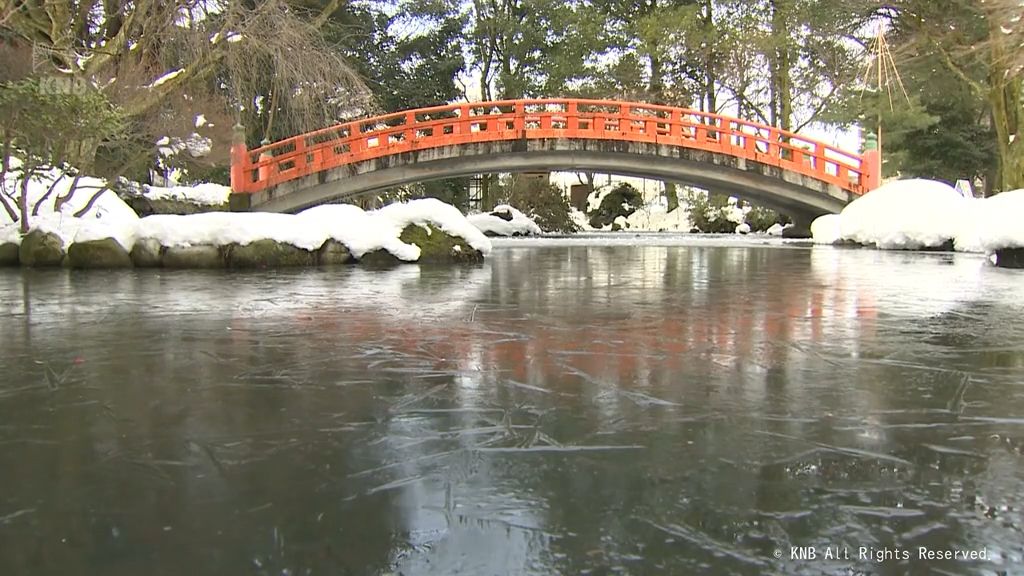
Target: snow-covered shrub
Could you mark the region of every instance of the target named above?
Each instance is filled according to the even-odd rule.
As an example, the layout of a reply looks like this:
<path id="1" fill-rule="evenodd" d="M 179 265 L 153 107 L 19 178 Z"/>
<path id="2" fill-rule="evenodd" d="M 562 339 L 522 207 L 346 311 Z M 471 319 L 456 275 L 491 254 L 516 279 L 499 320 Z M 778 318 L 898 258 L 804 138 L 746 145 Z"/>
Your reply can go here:
<path id="1" fill-rule="evenodd" d="M 644 202 L 641 193 L 634 187 L 627 183 L 620 183 L 603 197 L 598 208 L 589 214 L 589 222 L 591 227 L 599 229 L 612 224 L 619 218 L 626 218 L 642 207 Z"/>
<path id="2" fill-rule="evenodd" d="M 753 232 L 766 232 L 774 226 L 777 225 L 781 226 L 789 222 L 789 218 L 769 208 L 758 206 L 752 206 L 745 214 L 744 221 L 749 224 Z"/>
<path id="3" fill-rule="evenodd" d="M 699 191 L 690 191 L 687 195 L 687 204 L 689 204 L 691 224 L 703 233 L 734 233 L 738 224 L 742 222 L 742 212 L 737 219 L 735 205 L 731 204 L 727 196 L 719 194 L 711 194 Z"/>

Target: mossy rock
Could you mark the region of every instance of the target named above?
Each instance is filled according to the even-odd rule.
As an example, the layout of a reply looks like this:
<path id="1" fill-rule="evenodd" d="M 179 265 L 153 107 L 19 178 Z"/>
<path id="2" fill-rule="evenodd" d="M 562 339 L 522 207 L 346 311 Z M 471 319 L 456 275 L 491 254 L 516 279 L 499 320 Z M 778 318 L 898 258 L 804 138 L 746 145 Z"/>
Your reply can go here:
<path id="1" fill-rule="evenodd" d="M 788 239 L 808 239 L 812 238 L 811 229 L 808 227 L 798 225 L 794 225 L 783 229 L 782 233 L 782 237 Z"/>
<path id="2" fill-rule="evenodd" d="M 1005 248 L 996 251 L 996 266 L 1008 268 L 1024 268 L 1024 248 Z"/>
<path id="3" fill-rule="evenodd" d="M 349 263 L 353 261 L 352 255 L 348 248 L 340 242 L 332 239 L 328 239 L 317 252 L 317 260 L 320 265 L 324 266 L 341 265 Z"/>
<path id="4" fill-rule="evenodd" d="M 250 269 L 257 268 L 268 268 L 302 266 L 311 266 L 317 263 L 316 253 L 287 244 L 268 239 L 261 239 L 245 245 L 231 244 L 226 251 L 228 266 L 232 268 Z"/>
<path id="5" fill-rule="evenodd" d="M 214 269 L 226 267 L 226 260 L 221 247 L 207 244 L 188 246 L 173 246 L 163 249 L 162 262 L 164 268 L 185 269 Z"/>
<path id="6" fill-rule="evenodd" d="M 20 264 L 19 249 L 19 245 L 12 243 L 2 243 L 0 246 L 0 267 L 12 266 L 16 266 Z"/>
<path id="7" fill-rule="evenodd" d="M 127 268 L 132 267 L 132 260 L 128 251 L 116 240 L 112 238 L 72 243 L 69 247 L 67 254 L 70 266 L 74 268 L 102 268 L 106 269 L 115 268 Z"/>
<path id="8" fill-rule="evenodd" d="M 46 267 L 56 267 L 61 265 L 65 256 L 62 239 L 55 234 L 38 230 L 31 230 L 22 240 L 19 250 L 19 261 L 23 266 Z"/>
<path id="9" fill-rule="evenodd" d="M 483 260 L 482 253 L 468 245 L 463 238 L 450 235 L 431 225 L 423 226 L 413 224 L 408 226 L 401 232 L 400 239 L 405 243 L 414 244 L 420 248 L 421 254 L 418 262 L 422 263 L 467 262 L 478 262 Z"/>
<path id="10" fill-rule="evenodd" d="M 357 261 L 362 265 L 373 268 L 381 268 L 392 267 L 408 263 L 396 257 L 384 249 L 379 249 L 363 254 Z"/>
<path id="11" fill-rule="evenodd" d="M 154 268 L 162 266 L 162 259 L 161 254 L 162 248 L 158 240 L 150 238 L 146 239 L 141 239 L 136 241 L 131 251 L 130 256 L 135 267 L 144 268 Z"/>
<path id="12" fill-rule="evenodd" d="M 138 195 L 122 197 L 130 207 L 141 217 L 153 215 L 185 215 L 210 212 L 228 211 L 228 204 L 213 205 L 199 204 L 182 200 L 168 199 L 153 199 Z"/>
<path id="13" fill-rule="evenodd" d="M 954 239 L 947 239 L 940 244 L 931 246 L 925 246 L 919 249 L 920 251 L 931 252 L 951 252 L 955 251 L 955 243 Z"/>

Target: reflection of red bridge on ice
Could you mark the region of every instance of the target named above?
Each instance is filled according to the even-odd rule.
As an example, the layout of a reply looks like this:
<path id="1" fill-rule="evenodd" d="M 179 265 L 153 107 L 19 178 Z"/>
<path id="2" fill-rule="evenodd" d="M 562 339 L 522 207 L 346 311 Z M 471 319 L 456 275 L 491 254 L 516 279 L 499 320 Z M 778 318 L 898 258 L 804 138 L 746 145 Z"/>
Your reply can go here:
<path id="1" fill-rule="evenodd" d="M 877 153 L 854 154 L 803 136 L 758 123 L 695 110 L 639 103 L 572 99 L 541 99 L 456 104 L 401 112 L 341 124 L 249 150 L 239 138 L 232 149 L 232 208 L 244 210 L 292 211 L 315 204 L 353 197 L 408 183 L 488 172 L 587 170 L 680 182 L 735 194 L 800 217 L 838 211 L 855 196 L 878 186 L 879 168 Z"/>

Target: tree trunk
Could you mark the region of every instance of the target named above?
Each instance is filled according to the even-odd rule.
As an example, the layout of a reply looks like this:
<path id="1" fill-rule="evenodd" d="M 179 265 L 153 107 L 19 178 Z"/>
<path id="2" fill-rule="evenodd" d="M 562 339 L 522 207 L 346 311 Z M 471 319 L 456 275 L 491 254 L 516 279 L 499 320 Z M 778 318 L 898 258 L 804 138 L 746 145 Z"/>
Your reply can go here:
<path id="1" fill-rule="evenodd" d="M 705 95 L 707 102 L 707 107 L 706 111 L 710 113 L 717 113 L 717 89 L 716 91 L 717 77 L 716 69 L 717 63 L 717 55 L 714 49 L 714 42 L 708 41 L 708 46 L 705 57 Z M 703 10 L 705 34 L 709 37 L 713 35 L 715 23 L 713 16 L 713 8 L 711 0 L 706 0 L 703 6 Z"/>
<path id="2" fill-rule="evenodd" d="M 792 105 L 792 94 L 790 74 L 791 57 L 790 50 L 791 40 L 789 30 L 790 25 L 787 10 L 788 0 L 771 0 L 771 32 L 772 44 L 770 52 L 771 62 L 771 79 L 770 86 L 771 108 L 771 121 L 773 125 L 788 131 L 791 127 Z"/>
<path id="3" fill-rule="evenodd" d="M 664 184 L 664 191 L 667 201 L 667 211 L 671 212 L 679 207 L 679 201 L 677 193 L 677 189 L 675 183 L 665 181 Z"/>
<path id="4" fill-rule="evenodd" d="M 22 167 L 26 169 L 23 172 L 24 177 L 21 183 L 21 193 L 18 201 L 19 205 L 21 218 L 20 229 L 23 234 L 27 234 L 29 230 L 29 204 L 28 191 L 31 178 L 30 177 L 34 172 L 27 162 Z"/>
<path id="5" fill-rule="evenodd" d="M 651 71 L 651 76 L 649 83 L 648 91 L 652 100 L 656 104 L 663 104 L 662 97 L 663 88 L 662 79 L 662 63 L 660 58 L 652 52 L 649 56 Z"/>
<path id="6" fill-rule="evenodd" d="M 1022 96 L 1022 79 L 1008 73 L 1003 63 L 1006 61 L 1001 38 L 992 40 L 988 98 L 997 140 L 999 175 L 996 185 L 1002 192 L 1024 188 L 1024 115 L 1020 110 L 1024 103 Z M 1001 35 L 1001 31 L 995 30 L 993 36 Z"/>
<path id="7" fill-rule="evenodd" d="M 492 174 L 481 174 L 481 193 L 480 208 L 481 212 L 487 212 L 492 209 L 490 189 L 490 186 Z"/>
<path id="8" fill-rule="evenodd" d="M 5 211 L 12 222 L 18 222 L 20 219 L 18 212 L 14 206 L 11 206 L 7 198 L 4 194 L 0 193 L 0 205 L 2 205 Z"/>

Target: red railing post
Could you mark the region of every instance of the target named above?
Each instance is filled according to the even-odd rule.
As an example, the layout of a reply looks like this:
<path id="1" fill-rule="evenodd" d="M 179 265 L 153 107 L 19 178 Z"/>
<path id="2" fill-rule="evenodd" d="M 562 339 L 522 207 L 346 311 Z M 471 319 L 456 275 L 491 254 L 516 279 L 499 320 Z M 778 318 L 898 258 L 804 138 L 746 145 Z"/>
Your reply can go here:
<path id="1" fill-rule="evenodd" d="M 457 125 L 459 127 L 453 131 L 457 134 L 470 134 L 472 131 L 470 120 L 471 115 L 469 106 L 461 106 L 459 109 L 459 121 Z"/>
<path id="2" fill-rule="evenodd" d="M 237 194 L 245 193 L 249 191 L 246 186 L 248 170 L 251 164 L 249 157 L 245 141 L 245 127 L 239 123 L 233 127 L 232 143 L 230 151 L 230 185 L 232 193 Z"/>
<path id="3" fill-rule="evenodd" d="M 574 99 L 566 103 L 566 129 L 570 137 L 577 135 L 579 130 L 578 104 Z"/>
<path id="4" fill-rule="evenodd" d="M 307 156 L 304 136 L 300 135 L 300 136 L 295 137 L 295 151 L 294 149 L 295 159 L 292 164 L 298 175 L 306 175 L 307 160 Z"/>
<path id="5" fill-rule="evenodd" d="M 410 147 L 416 138 L 416 113 L 413 111 L 409 111 L 405 117 L 405 122 L 406 128 L 404 132 L 404 140 Z"/>
<path id="6" fill-rule="evenodd" d="M 270 176 L 272 171 L 271 164 L 265 161 L 273 158 L 273 155 L 269 149 L 265 149 L 260 155 L 259 160 L 260 166 L 258 170 L 258 181 L 264 186 L 269 185 Z M 265 137 L 261 142 L 261 147 L 269 146 L 271 142 Z"/>

